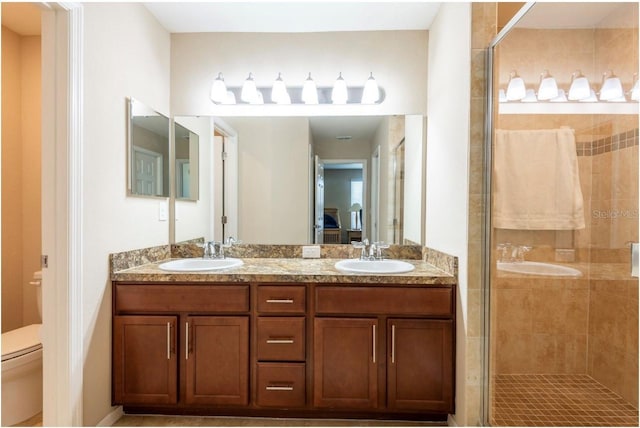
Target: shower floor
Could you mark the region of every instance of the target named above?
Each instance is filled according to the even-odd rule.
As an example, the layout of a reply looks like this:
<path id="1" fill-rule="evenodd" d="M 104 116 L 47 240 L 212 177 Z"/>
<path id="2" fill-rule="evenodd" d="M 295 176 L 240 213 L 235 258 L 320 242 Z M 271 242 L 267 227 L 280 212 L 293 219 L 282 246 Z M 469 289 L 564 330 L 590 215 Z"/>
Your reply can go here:
<path id="1" fill-rule="evenodd" d="M 495 426 L 638 426 L 638 409 L 604 386 L 587 375 L 532 375 L 498 375 L 493 378 L 493 386 L 491 394 L 491 402 L 490 425 Z"/>

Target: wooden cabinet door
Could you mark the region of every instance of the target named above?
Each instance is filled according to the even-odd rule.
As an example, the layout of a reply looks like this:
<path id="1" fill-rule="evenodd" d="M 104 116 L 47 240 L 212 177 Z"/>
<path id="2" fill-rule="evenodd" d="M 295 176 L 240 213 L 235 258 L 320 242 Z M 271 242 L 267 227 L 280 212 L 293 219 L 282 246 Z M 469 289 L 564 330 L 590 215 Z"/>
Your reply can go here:
<path id="1" fill-rule="evenodd" d="M 119 404 L 173 404 L 177 402 L 177 375 L 178 359 L 176 353 L 176 337 L 177 316 L 115 316 L 113 327 L 113 373 L 114 403 Z"/>
<path id="2" fill-rule="evenodd" d="M 376 408 L 378 402 L 377 349 L 378 319 L 314 318 L 314 406 L 318 407 L 355 408 Z"/>
<path id="3" fill-rule="evenodd" d="M 452 332 L 453 322 L 448 320 L 389 319 L 387 326 L 388 347 L 387 352 L 387 377 L 388 407 L 395 409 L 418 409 L 453 412 L 453 389 L 454 385 L 453 364 L 453 336 Z"/>
<path id="4" fill-rule="evenodd" d="M 195 316 L 187 318 L 185 327 L 186 391 L 185 402 L 189 404 L 241 405 L 248 405 L 249 337 L 249 319 L 245 316 Z"/>

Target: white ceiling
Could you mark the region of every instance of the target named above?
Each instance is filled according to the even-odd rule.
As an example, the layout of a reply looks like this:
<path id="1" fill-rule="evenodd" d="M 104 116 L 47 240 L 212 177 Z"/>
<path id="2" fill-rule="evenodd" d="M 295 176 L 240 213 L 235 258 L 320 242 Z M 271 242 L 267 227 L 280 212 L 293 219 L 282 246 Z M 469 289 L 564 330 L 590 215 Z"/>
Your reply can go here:
<path id="1" fill-rule="evenodd" d="M 338 137 L 351 136 L 353 140 L 371 140 L 383 117 L 384 116 L 337 116 L 329 117 L 315 116 L 309 118 L 310 128 L 314 141 L 334 140 Z M 348 145 L 349 140 L 343 142 Z"/>
<path id="2" fill-rule="evenodd" d="M 435 17 L 441 2 L 419 1 L 377 2 L 373 1 L 311 1 L 299 0 L 284 2 L 262 1 L 237 2 L 229 1 L 187 2 L 158 2 L 144 3 L 147 8 L 167 30 L 173 33 L 194 32 L 312 32 L 345 31 L 414 30 L 427 30 Z"/>

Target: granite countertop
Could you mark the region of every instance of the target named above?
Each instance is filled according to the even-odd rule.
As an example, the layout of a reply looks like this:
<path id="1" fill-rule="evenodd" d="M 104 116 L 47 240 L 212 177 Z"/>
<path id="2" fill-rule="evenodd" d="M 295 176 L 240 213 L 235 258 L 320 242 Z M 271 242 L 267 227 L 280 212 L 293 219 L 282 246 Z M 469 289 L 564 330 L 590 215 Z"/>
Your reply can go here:
<path id="1" fill-rule="evenodd" d="M 114 271 L 111 275 L 112 281 L 130 282 L 205 282 L 246 283 L 250 282 L 271 283 L 290 283 L 303 282 L 326 283 L 381 284 L 436 285 L 453 285 L 457 282 L 455 276 L 426 262 L 419 260 L 403 259 L 415 266 L 415 270 L 406 273 L 392 274 L 374 274 L 348 273 L 337 270 L 333 265 L 341 259 L 330 258 L 312 259 L 290 258 L 243 258 L 244 265 L 238 267 L 213 271 L 193 272 L 170 272 L 159 269 L 158 265 L 170 259 L 144 264 L 131 268 Z"/>

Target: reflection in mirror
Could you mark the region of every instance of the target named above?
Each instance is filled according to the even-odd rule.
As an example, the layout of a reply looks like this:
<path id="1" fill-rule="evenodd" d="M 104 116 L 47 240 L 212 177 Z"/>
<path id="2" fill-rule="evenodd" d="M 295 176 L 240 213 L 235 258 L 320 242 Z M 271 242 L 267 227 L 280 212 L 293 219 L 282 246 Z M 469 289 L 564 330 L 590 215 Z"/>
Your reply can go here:
<path id="1" fill-rule="evenodd" d="M 130 98 L 128 105 L 129 118 L 128 123 L 128 166 L 127 170 L 129 175 L 128 185 L 129 195 L 134 196 L 148 196 L 169 197 L 169 119 L 165 116 L 150 108 L 134 98 Z"/>
<path id="2" fill-rule="evenodd" d="M 217 204 L 208 220 L 214 229 L 214 240 L 222 239 L 219 223 L 225 220 L 237 224 L 237 238 L 248 244 L 303 244 L 328 242 L 327 236 L 331 235 L 331 243 L 347 244 L 364 238 L 398 244 L 423 244 L 423 210 L 424 116 L 375 116 L 371 117 L 224 117 L 225 130 L 236 136 L 235 152 L 222 163 L 216 161 L 218 149 L 213 155 L 211 183 L 237 182 L 237 194 L 224 196 L 237 198 L 237 213 L 232 220 L 227 214 L 221 215 Z M 403 140 L 405 148 L 404 172 L 394 170 L 394 154 Z M 210 192 L 212 201 L 219 196 L 211 185 L 207 185 L 201 168 L 200 198 L 204 198 L 204 192 Z M 181 233 L 186 226 L 179 218 L 176 222 L 176 241 L 199 238 Z M 325 209 L 335 213 L 334 231 L 327 233 Z M 323 193 L 318 192 L 316 158 L 323 171 Z M 202 154 L 205 142 L 201 137 L 200 165 L 207 163 Z M 402 186 L 404 199 L 394 197 L 397 186 Z M 396 185 L 395 172 L 405 180 Z M 403 218 L 397 219 L 395 212 L 402 213 Z"/>
<path id="3" fill-rule="evenodd" d="M 193 200 L 198 200 L 198 195 L 199 189 L 198 185 L 199 159 L 199 135 L 191 131 L 187 128 L 174 120 L 175 155 L 176 199 Z"/>

